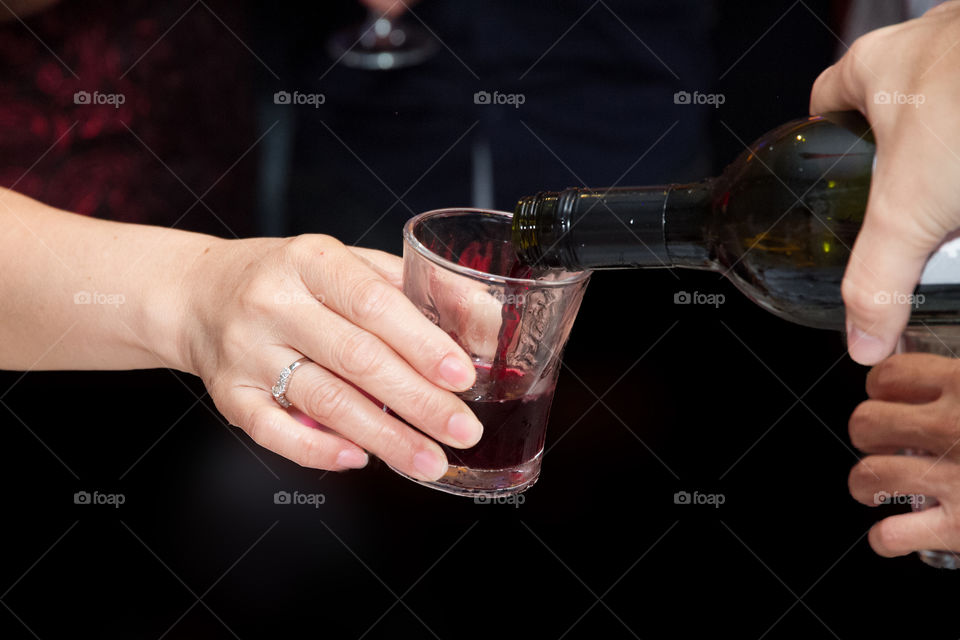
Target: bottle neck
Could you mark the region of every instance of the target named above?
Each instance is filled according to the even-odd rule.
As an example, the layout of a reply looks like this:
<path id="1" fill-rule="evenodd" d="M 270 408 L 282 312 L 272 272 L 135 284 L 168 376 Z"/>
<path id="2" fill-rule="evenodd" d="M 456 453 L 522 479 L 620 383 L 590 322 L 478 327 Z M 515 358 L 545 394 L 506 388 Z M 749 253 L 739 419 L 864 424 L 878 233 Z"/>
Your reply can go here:
<path id="1" fill-rule="evenodd" d="M 529 263 L 572 270 L 628 268 L 682 267 L 711 269 L 709 228 L 713 180 L 692 184 L 598 190 L 575 188 L 557 192 L 543 192 L 520 200 L 514 215 L 513 242 L 522 260 Z"/>
<path id="2" fill-rule="evenodd" d="M 671 266 L 701 269 L 714 269 L 713 246 L 716 236 L 713 230 L 714 217 L 712 212 L 714 193 L 715 179 L 708 179 L 701 182 L 677 185 L 672 185 L 665 207 L 664 222 L 664 233 Z"/>

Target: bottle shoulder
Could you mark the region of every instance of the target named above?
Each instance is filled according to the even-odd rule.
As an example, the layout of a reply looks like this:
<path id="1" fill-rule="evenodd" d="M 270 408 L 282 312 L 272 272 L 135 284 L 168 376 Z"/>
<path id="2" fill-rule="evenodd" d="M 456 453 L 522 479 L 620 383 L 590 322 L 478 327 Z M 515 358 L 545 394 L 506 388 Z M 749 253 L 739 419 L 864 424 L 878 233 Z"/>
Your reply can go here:
<path id="1" fill-rule="evenodd" d="M 833 177 L 858 178 L 869 182 L 876 150 L 873 138 L 866 132 L 841 126 L 823 117 L 816 116 L 789 122 L 770 131 L 750 145 L 723 173 L 719 181 L 734 187 L 746 177 L 778 181 L 787 186 L 794 183 L 813 183 L 829 175 Z"/>
<path id="2" fill-rule="evenodd" d="M 715 237 L 716 261 L 748 297 L 775 314 L 809 326 L 836 328 L 838 321 L 842 327 L 843 309 L 839 291 L 843 272 L 861 223 L 868 197 L 875 146 L 868 137 L 823 118 L 807 118 L 782 125 L 756 141 L 717 179 L 710 232 Z"/>

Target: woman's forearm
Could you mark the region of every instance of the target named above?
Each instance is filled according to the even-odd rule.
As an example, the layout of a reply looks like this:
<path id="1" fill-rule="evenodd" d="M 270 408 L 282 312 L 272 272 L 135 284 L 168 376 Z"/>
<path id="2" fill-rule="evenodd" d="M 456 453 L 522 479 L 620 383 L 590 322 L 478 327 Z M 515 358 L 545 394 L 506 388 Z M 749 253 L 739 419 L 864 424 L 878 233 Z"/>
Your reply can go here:
<path id="1" fill-rule="evenodd" d="M 477 444 L 483 428 L 466 404 L 454 394 L 475 384 L 473 360 L 441 329 L 432 323 L 399 289 L 403 265 L 400 257 L 345 245 L 325 235 L 229 240 L 169 229 L 104 221 L 59 211 L 11 191 L 0 189 L 0 369 L 125 369 L 171 367 L 199 375 L 220 412 L 232 424 L 245 428 L 253 440 L 308 467 L 339 470 L 365 466 L 369 451 L 415 479 L 437 480 L 449 467 L 438 442 L 462 449 Z M 273 389 L 283 368 L 294 362 L 303 362 L 284 397 L 303 415 L 298 419 L 276 401 Z M 381 410 L 387 403 L 401 420 Z"/>
<path id="2" fill-rule="evenodd" d="M 113 222 L 80 216 L 52 208 L 13 191 L 0 188 L 0 368 L 17 370 L 38 369 L 130 369 L 164 367 L 191 370 L 182 335 L 190 268 L 194 261 L 220 238 L 177 230 Z"/>

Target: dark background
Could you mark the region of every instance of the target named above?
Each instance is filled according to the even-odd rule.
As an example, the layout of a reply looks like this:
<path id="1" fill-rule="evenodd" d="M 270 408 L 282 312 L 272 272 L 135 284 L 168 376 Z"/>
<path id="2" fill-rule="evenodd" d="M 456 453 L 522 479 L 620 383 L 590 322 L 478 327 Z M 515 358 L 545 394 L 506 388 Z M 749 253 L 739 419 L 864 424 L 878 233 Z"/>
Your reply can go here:
<path id="1" fill-rule="evenodd" d="M 0 554 L 2 638 L 107 637 L 111 638 L 398 637 L 675 638 L 718 634 L 737 638 L 884 637 L 956 638 L 954 574 L 926 567 L 914 556 L 889 560 L 873 555 L 864 534 L 886 509 L 863 508 L 848 495 L 845 477 L 857 458 L 846 437 L 846 418 L 863 397 L 864 370 L 846 358 L 840 335 L 793 326 L 763 312 L 715 274 L 650 271 L 595 274 L 570 341 L 551 418 L 543 474 L 521 505 L 484 505 L 418 487 L 374 461 L 363 471 L 339 474 L 303 469 L 253 444 L 242 432 L 225 425 L 197 378 L 164 370 L 129 373 L 3 373 L 0 377 L 0 422 L 5 428 L 5 553 Z M 476 78 L 446 49 L 420 70 L 378 77 L 332 68 L 319 43 L 356 13 L 349 3 L 318 3 L 280 16 L 275 8 L 250 6 L 246 26 L 251 48 L 266 64 L 238 54 L 262 78 L 250 88 L 261 132 L 277 121 L 281 135 L 257 149 L 261 182 L 250 212 L 273 216 L 260 230 L 322 232 L 399 252 L 399 227 L 410 212 L 469 203 L 469 150 L 475 135 L 485 136 L 494 152 L 496 206 L 508 209 L 515 197 L 541 188 L 611 184 L 676 120 L 677 126 L 624 177 L 624 184 L 693 179 L 718 170 L 765 130 L 806 112 L 809 87 L 839 45 L 828 2 L 725 2 L 712 19 L 702 3 L 597 4 L 521 83 L 515 78 L 591 4 L 525 2 L 511 22 L 507 3 L 425 3 L 414 10 L 476 74 Z M 329 103 L 315 112 L 272 110 L 272 92 L 282 88 L 323 91 Z M 480 89 L 525 92 L 525 106 L 474 109 L 471 93 Z M 721 109 L 676 107 L 669 96 L 681 87 L 725 95 Z M 721 308 L 673 305 L 673 295 L 680 290 L 724 294 Z M 276 491 L 324 494 L 320 508 L 273 504 Z M 121 507 L 73 504 L 75 491 L 124 494 Z M 723 494 L 723 506 L 674 504 L 677 491 Z M 424 175 L 424 171 L 472 125 L 471 133 Z M 681 79 L 669 75 L 637 38 L 643 39 Z M 590 48 L 598 29 L 609 48 Z"/>

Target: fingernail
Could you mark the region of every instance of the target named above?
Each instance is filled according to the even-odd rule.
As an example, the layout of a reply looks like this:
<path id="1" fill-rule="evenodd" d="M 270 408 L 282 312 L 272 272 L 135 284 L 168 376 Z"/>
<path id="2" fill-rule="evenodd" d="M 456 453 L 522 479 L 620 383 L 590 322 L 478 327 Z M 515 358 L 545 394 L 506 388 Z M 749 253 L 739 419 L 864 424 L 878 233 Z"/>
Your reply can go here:
<path id="1" fill-rule="evenodd" d="M 439 372 L 442 378 L 450 385 L 458 389 L 464 388 L 471 384 L 474 374 L 473 367 L 465 364 L 457 357 L 453 355 L 448 355 L 442 361 L 439 367 Z"/>
<path id="2" fill-rule="evenodd" d="M 425 450 L 417 453 L 413 459 L 414 467 L 428 480 L 437 480 L 446 473 L 448 466 L 445 460 L 435 454 L 434 452 Z"/>
<path id="3" fill-rule="evenodd" d="M 873 365 L 885 358 L 890 352 L 890 347 L 886 345 L 883 340 L 875 336 L 871 335 L 848 323 L 847 328 L 847 333 L 848 349 L 852 358 L 857 362 L 864 365 Z"/>
<path id="4" fill-rule="evenodd" d="M 452 438 L 466 447 L 471 447 L 479 441 L 483 432 L 483 425 L 474 417 L 464 413 L 455 413 L 449 420 L 447 424 L 447 430 Z"/>
<path id="5" fill-rule="evenodd" d="M 364 468 L 368 462 L 368 455 L 364 452 L 359 451 L 352 449 L 343 449 L 338 455 L 335 463 L 339 466 L 354 469 Z"/>

